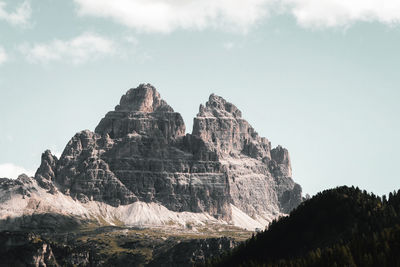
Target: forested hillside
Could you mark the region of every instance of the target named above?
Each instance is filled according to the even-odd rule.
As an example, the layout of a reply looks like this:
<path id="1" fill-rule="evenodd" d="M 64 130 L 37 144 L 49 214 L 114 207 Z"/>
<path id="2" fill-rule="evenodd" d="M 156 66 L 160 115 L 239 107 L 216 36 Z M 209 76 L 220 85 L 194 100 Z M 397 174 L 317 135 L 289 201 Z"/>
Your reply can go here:
<path id="1" fill-rule="evenodd" d="M 344 186 L 324 191 L 304 202 L 288 216 L 273 222 L 266 231 L 257 234 L 224 257 L 219 259 L 213 259 L 209 261 L 209 266 L 400 266 L 400 191 L 391 193 L 387 196 L 379 197 L 356 188 Z"/>

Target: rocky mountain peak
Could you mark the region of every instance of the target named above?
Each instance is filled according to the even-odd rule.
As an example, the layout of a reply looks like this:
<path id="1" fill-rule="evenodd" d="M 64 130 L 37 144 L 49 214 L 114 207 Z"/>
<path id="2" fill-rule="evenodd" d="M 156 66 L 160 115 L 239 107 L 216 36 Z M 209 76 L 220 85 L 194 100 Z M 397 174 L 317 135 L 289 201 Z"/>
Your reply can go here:
<path id="1" fill-rule="evenodd" d="M 201 104 L 199 109 L 199 113 L 196 115 L 199 117 L 226 117 L 241 118 L 242 115 L 240 110 L 234 105 L 233 104 L 226 101 L 223 97 L 213 94 L 211 94 L 208 101 L 206 102 L 205 106 Z"/>
<path id="2" fill-rule="evenodd" d="M 53 199 L 61 194 L 67 198 L 79 201 L 92 207 L 102 203 L 119 209 L 118 213 L 108 215 L 131 223 L 136 214 L 127 210 L 134 205 L 160 205 L 165 209 L 177 213 L 183 212 L 206 213 L 216 219 L 220 219 L 239 225 L 264 226 L 270 221 L 283 213 L 287 213 L 301 202 L 301 187 L 292 180 L 290 160 L 288 151 L 280 146 L 272 149 L 269 140 L 259 136 L 252 126 L 245 120 L 237 107 L 220 96 L 211 94 L 207 102 L 200 106 L 199 113 L 194 120 L 192 133 L 185 134 L 185 125 L 181 115 L 173 110 L 161 97 L 155 88 L 149 84 L 141 84 L 136 88 L 128 90 L 122 97 L 118 106 L 101 120 L 94 132 L 87 130 L 79 132 L 71 138 L 59 159 L 46 150 L 42 155 L 42 162 L 36 173 L 31 185 L 27 185 L 23 192 L 28 192 L 29 186 L 41 186 L 39 198 Z M 17 191 L 16 184 L 0 180 L 0 188 L 14 186 Z M 152 219 L 159 216 L 151 214 Z M 50 201 L 51 205 L 58 204 Z"/>
<path id="3" fill-rule="evenodd" d="M 242 113 L 235 105 L 227 101 L 223 98 L 212 93 L 205 105 L 200 105 L 199 112 L 194 120 L 193 129 L 193 135 L 198 137 L 206 143 L 210 150 L 215 151 L 219 156 L 224 157 L 228 156 L 235 157 L 240 157 L 241 154 L 260 159 L 265 158 L 270 158 L 270 152 L 271 146 L 269 141 L 265 138 L 261 138 L 250 124 L 242 118 Z"/>
<path id="4" fill-rule="evenodd" d="M 57 157 L 52 154 L 50 150 L 46 150 L 43 154 L 42 152 L 41 160 L 41 164 L 37 170 L 34 177 L 40 185 L 44 188 L 52 191 L 52 192 L 56 191 L 53 183 L 55 179 L 56 166 L 58 162 L 58 161 Z"/>
<path id="5" fill-rule="evenodd" d="M 149 84 L 140 84 L 137 88 L 129 89 L 126 94 L 121 97 L 120 104 L 116 106 L 115 110 L 107 113 L 96 128 L 95 132 L 101 135 L 107 135 L 111 138 L 123 138 L 130 134 L 158 135 L 162 135 L 169 140 L 185 135 L 185 125 L 181 115 L 173 110 L 161 97 L 155 88 Z"/>
<path id="6" fill-rule="evenodd" d="M 115 111 L 134 111 L 147 113 L 158 112 L 162 111 L 165 112 L 175 112 L 164 100 L 162 100 L 160 95 L 154 87 L 150 84 L 140 84 L 137 88 L 133 88 L 127 91 L 127 93 L 121 97 L 120 104 L 116 107 Z"/>
<path id="7" fill-rule="evenodd" d="M 272 160 L 269 164 L 269 166 L 271 170 L 275 175 L 280 176 L 288 177 L 292 177 L 292 174 L 291 163 L 288 150 L 279 145 L 277 147 L 271 150 L 271 156 Z"/>

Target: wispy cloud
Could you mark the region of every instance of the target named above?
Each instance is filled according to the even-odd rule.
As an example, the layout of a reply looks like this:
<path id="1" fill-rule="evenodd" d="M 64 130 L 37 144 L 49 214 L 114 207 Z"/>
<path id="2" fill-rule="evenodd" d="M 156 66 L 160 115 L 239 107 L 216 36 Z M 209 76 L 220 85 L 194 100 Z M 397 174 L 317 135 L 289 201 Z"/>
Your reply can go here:
<path id="1" fill-rule="evenodd" d="M 238 29 L 242 31 L 246 31 L 260 21 L 264 19 L 270 14 L 291 14 L 302 27 L 323 28 L 347 26 L 359 21 L 370 22 L 378 22 L 388 24 L 398 24 L 400 20 L 400 0 L 394 0 L 263 0 L 249 0 L 244 2 L 239 0 L 114 0 L 74 0 L 78 8 L 78 15 L 108 18 L 116 22 L 139 31 L 150 32 L 162 32 L 166 33 L 180 29 L 193 29 L 202 30 L 208 28 L 219 28 Z"/>
<path id="2" fill-rule="evenodd" d="M 396 0 L 313 0 L 281 0 L 288 9 L 287 9 L 297 20 L 300 25 L 304 27 L 314 27 L 321 28 L 343 26 L 348 26 L 356 22 L 378 22 L 386 24 L 398 24 L 400 21 L 400 1 Z"/>
<path id="3" fill-rule="evenodd" d="M 244 2 L 241 0 L 138 0 L 74 0 L 78 7 L 78 11 L 80 15 L 85 15 L 109 18 L 116 22 L 141 31 L 150 32 L 162 32 L 166 33 L 178 29 L 204 29 L 210 27 L 216 28 L 223 27 L 245 30 L 259 20 L 267 15 L 267 10 L 266 5 L 275 0 L 248 0 Z"/>
<path id="4" fill-rule="evenodd" d="M 9 23 L 15 25 L 20 25 L 24 26 L 28 25 L 29 20 L 31 17 L 31 7 L 29 2 L 25 1 L 16 8 L 15 11 L 7 12 L 6 8 L 7 4 L 3 1 L 0 1 L 0 20 L 4 20 Z"/>
<path id="5" fill-rule="evenodd" d="M 0 65 L 1 65 L 7 61 L 8 60 L 8 56 L 6 52 L 3 47 L 0 46 Z"/>
<path id="6" fill-rule="evenodd" d="M 14 179 L 18 178 L 19 175 L 24 173 L 28 175 L 28 176 L 32 176 L 34 175 L 34 171 L 30 170 L 28 170 L 20 166 L 10 163 L 3 163 L 5 164 L 0 164 L 0 178 L 9 178 Z"/>
<path id="7" fill-rule="evenodd" d="M 69 40 L 61 40 L 57 39 L 47 43 L 33 44 L 25 44 L 20 47 L 20 51 L 26 56 L 28 60 L 34 63 L 47 63 L 57 61 L 69 62 L 75 64 L 81 64 L 93 59 L 103 56 L 114 54 L 116 50 L 114 41 L 99 35 L 91 33 L 86 33 Z"/>

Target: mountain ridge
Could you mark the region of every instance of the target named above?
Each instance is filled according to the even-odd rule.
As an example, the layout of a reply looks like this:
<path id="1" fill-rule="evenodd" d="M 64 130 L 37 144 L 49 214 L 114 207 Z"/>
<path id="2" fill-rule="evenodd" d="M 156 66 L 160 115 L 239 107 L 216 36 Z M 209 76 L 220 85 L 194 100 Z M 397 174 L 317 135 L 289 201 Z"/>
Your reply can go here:
<path id="1" fill-rule="evenodd" d="M 302 201 L 301 186 L 293 182 L 289 154 L 287 150 L 280 146 L 272 148 L 268 139 L 259 136 L 252 126 L 242 118 L 241 111 L 234 105 L 212 93 L 205 105 L 200 105 L 198 114 L 194 119 L 192 133 L 186 133 L 185 124 L 181 115 L 165 102 L 155 88 L 149 84 L 142 84 L 135 88 L 129 89 L 121 98 L 119 104 L 102 118 L 94 131 L 86 130 L 77 133 L 68 143 L 59 159 L 48 150 L 43 153 L 40 165 L 35 174 L 34 181 L 21 177 L 22 189 L 8 189 L 0 183 L 4 195 L 9 190 L 13 190 L 14 194 L 31 190 L 33 195 L 42 190 L 53 196 L 60 194 L 76 203 L 78 210 L 83 205 L 107 206 L 106 210 L 116 210 L 121 206 L 127 206 L 137 203 L 154 203 L 172 212 L 183 213 L 204 214 L 207 219 L 235 224 L 234 219 L 245 217 L 248 224 L 252 224 L 256 227 L 264 226 L 278 216 L 288 213 Z M 103 210 L 94 213 L 108 213 Z"/>

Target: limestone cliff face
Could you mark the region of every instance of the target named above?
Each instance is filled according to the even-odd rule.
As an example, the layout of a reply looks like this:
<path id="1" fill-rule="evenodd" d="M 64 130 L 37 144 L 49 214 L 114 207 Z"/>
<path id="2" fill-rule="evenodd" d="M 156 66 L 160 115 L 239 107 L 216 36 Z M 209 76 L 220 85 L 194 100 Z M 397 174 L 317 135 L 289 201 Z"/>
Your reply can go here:
<path id="1" fill-rule="evenodd" d="M 44 188 L 49 190 L 49 192 L 53 193 L 57 190 L 56 189 L 54 185 L 54 182 L 56 174 L 55 173 L 58 160 L 54 155 L 52 155 L 50 150 L 46 150 L 42 155 L 41 159 L 41 163 L 40 167 L 36 170 L 35 178 L 39 184 L 41 186 Z"/>
<path id="2" fill-rule="evenodd" d="M 185 134 L 185 125 L 180 114 L 174 111 L 160 96 L 154 87 L 148 84 L 142 84 L 137 88 L 129 90 L 121 99 L 115 110 L 107 113 L 93 132 L 86 130 L 77 134 L 69 141 L 59 161 L 46 151 L 42 157 L 42 163 L 35 176 L 36 180 L 45 186 L 51 181 L 56 183 L 58 190 L 83 202 L 93 200 L 101 201 L 114 206 L 129 204 L 138 200 L 148 202 L 157 202 L 174 211 L 206 212 L 217 218 L 232 220 L 232 204 L 250 216 L 268 221 L 279 213 L 287 213 L 301 202 L 301 187 L 292 181 L 289 151 L 279 146 L 271 150 L 271 143 L 265 138 L 260 137 L 243 117 L 237 107 L 218 96 L 212 94 L 205 106 L 201 105 L 199 112 L 194 120 L 192 134 Z"/>
<path id="3" fill-rule="evenodd" d="M 288 151 L 280 146 L 271 150 L 271 144 L 266 138 L 260 137 L 257 133 L 242 116 L 237 107 L 218 96 L 212 94 L 205 106 L 201 105 L 199 112 L 194 120 L 193 135 L 203 140 L 209 150 L 216 153 L 227 177 L 231 202 L 250 216 L 267 218 L 278 214 L 282 212 L 287 213 L 301 202 L 301 187 L 295 184 L 291 177 L 291 166 Z"/>
<path id="4" fill-rule="evenodd" d="M 123 138 L 130 134 L 136 134 L 154 136 L 161 136 L 168 140 L 177 138 L 181 136 L 185 135 L 185 126 L 181 115 L 173 110 L 160 96 L 156 89 L 150 85 L 142 85 L 137 88 L 129 90 L 120 100 L 120 104 L 116 106 L 114 111 L 108 112 L 96 128 L 95 132 L 101 135 L 108 134 L 110 138 Z"/>
<path id="5" fill-rule="evenodd" d="M 202 139 L 210 150 L 214 151 L 221 157 L 226 157 L 230 156 L 237 157 L 241 154 L 258 159 L 271 158 L 270 149 L 270 142 L 265 138 L 261 138 L 249 124 L 246 120 L 242 119 L 240 110 L 235 106 L 221 97 L 212 94 L 205 106 L 201 105 L 199 112 L 194 120 L 193 135 Z"/>
<path id="6" fill-rule="evenodd" d="M 63 193 L 70 195 L 84 202 L 91 200 L 102 201 L 114 206 L 132 203 L 138 199 L 116 176 L 110 169 L 108 162 L 104 158 L 104 154 L 107 150 L 112 148 L 114 141 L 106 136 L 104 138 L 98 134 L 86 130 L 76 134 L 68 143 L 56 167 L 56 176 L 55 181 Z"/>

